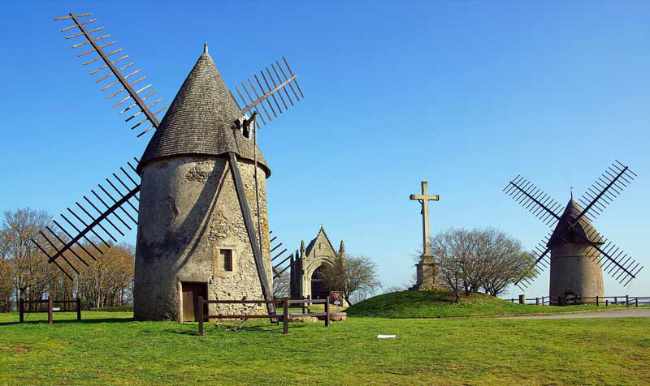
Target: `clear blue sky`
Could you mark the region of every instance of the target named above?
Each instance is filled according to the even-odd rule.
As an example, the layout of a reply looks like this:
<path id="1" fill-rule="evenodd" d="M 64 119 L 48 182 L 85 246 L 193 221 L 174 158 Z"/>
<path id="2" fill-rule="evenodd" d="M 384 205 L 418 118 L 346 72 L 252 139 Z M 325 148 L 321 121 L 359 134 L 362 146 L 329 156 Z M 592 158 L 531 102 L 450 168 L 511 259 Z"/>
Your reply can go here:
<path id="1" fill-rule="evenodd" d="M 285 243 L 297 247 L 299 240 L 312 238 L 322 223 L 335 243 L 343 237 L 350 253 L 371 256 L 377 263 L 385 287 L 408 283 L 420 241 L 419 208 L 407 196 L 419 190 L 419 180 L 428 178 L 431 190 L 443 197 L 431 210 L 433 232 L 451 227 L 496 227 L 518 238 L 529 248 L 545 235 L 545 226 L 500 191 L 509 179 L 520 172 L 562 203 L 568 199 L 570 185 L 580 194 L 614 158 L 630 164 L 640 177 L 595 223 L 598 229 L 648 267 L 627 290 L 607 279 L 607 294 L 650 294 L 650 260 L 647 243 L 650 215 L 646 199 L 650 191 L 650 156 L 648 152 L 650 3 L 644 2 L 405 2 L 372 1 L 366 2 L 137 2 L 32 2 L 5 3 L 0 27 L 1 45 L 0 66 L 3 88 L 0 211 L 23 207 L 42 208 L 55 215 L 132 156 L 140 156 L 147 141 L 134 138 L 77 60 L 51 17 L 71 11 L 92 11 L 142 68 L 169 103 L 207 41 L 210 51 L 227 82 L 232 86 L 284 54 L 299 75 L 306 100 L 262 130 L 261 147 L 274 172 L 269 181 L 271 227 Z M 545 275 L 527 293 L 532 296 L 547 294 L 548 281 Z"/>

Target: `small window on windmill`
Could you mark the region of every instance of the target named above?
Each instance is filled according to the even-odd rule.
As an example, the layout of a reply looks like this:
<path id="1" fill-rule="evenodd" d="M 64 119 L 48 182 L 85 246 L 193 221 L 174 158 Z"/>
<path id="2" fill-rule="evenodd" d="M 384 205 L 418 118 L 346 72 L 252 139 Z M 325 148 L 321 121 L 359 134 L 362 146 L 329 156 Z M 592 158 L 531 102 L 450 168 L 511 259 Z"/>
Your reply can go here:
<path id="1" fill-rule="evenodd" d="M 234 271 L 233 270 L 233 269 L 232 249 L 220 249 L 220 255 L 222 262 L 223 271 L 228 272 Z"/>

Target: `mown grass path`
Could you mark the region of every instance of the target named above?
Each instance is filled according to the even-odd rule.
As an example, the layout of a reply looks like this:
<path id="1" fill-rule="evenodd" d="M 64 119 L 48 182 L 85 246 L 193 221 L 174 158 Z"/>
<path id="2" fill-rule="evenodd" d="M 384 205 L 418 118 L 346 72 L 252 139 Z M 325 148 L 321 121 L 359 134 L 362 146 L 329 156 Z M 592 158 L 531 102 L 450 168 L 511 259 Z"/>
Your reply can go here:
<path id="1" fill-rule="evenodd" d="M 204 338 L 196 336 L 196 323 L 180 324 L 173 322 L 134 322 L 128 313 L 84 312 L 82 322 L 72 321 L 73 315 L 55 314 L 59 322 L 52 326 L 42 323 L 12 324 L 17 315 L 0 314 L 0 384 L 326 384 L 495 384 L 590 384 L 637 385 L 650 383 L 650 319 L 513 320 L 493 319 L 395 319 L 354 317 L 326 328 L 321 323 L 291 324 L 289 336 L 281 336 L 281 328 L 262 321 L 245 323 L 241 329 L 210 325 Z M 396 340 L 377 340 L 376 334 L 398 334 Z M 29 314 L 28 320 L 47 317 L 42 314 Z"/>

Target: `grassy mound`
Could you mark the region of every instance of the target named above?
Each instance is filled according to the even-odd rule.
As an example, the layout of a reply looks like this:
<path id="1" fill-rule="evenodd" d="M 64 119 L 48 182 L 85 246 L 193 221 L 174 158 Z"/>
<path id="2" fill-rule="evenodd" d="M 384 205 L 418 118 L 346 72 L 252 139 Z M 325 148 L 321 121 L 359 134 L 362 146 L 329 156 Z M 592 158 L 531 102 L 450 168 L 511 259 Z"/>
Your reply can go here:
<path id="1" fill-rule="evenodd" d="M 436 318 L 455 317 L 512 315 L 563 312 L 571 312 L 604 309 L 604 307 L 598 308 L 592 305 L 565 306 L 561 307 L 512 304 L 513 303 L 491 296 L 477 293 L 461 297 L 458 303 L 454 303 L 454 297 L 451 293 L 444 291 L 404 291 L 379 295 L 348 307 L 346 312 L 351 316 L 383 317 L 392 318 Z"/>

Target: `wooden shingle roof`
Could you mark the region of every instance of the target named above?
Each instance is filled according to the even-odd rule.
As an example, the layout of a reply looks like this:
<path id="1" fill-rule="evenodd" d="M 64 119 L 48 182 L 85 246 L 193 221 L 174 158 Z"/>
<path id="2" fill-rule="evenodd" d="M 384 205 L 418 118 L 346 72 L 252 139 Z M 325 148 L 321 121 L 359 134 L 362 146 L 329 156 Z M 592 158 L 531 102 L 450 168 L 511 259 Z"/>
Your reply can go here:
<path id="1" fill-rule="evenodd" d="M 141 173 L 143 167 L 156 160 L 177 156 L 194 156 L 198 155 L 219 156 L 233 151 L 242 159 L 254 161 L 254 147 L 252 139 L 244 137 L 240 130 L 233 129 L 233 123 L 243 115 L 229 91 L 206 48 L 185 80 L 145 150 L 138 167 L 138 172 Z M 257 152 L 257 161 L 269 177 L 270 170 L 258 147 Z"/>
<path id="2" fill-rule="evenodd" d="M 575 221 L 583 210 L 577 202 L 571 199 L 567 205 L 556 226 L 547 244 L 551 248 L 567 243 L 588 244 L 602 244 L 604 240 L 585 216 L 581 217 L 576 224 Z"/>

